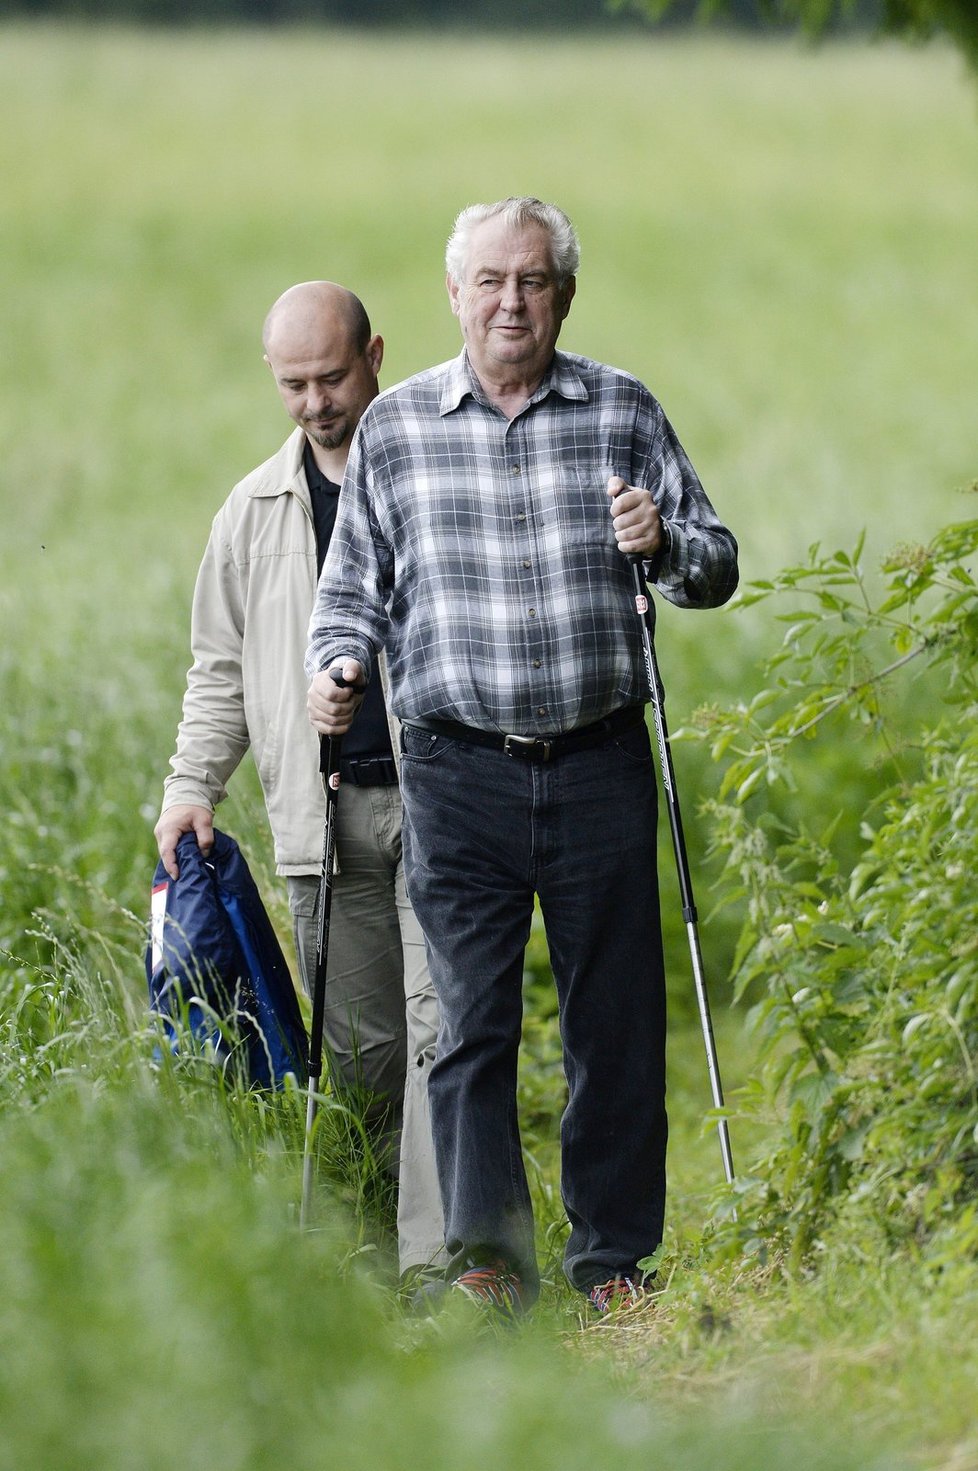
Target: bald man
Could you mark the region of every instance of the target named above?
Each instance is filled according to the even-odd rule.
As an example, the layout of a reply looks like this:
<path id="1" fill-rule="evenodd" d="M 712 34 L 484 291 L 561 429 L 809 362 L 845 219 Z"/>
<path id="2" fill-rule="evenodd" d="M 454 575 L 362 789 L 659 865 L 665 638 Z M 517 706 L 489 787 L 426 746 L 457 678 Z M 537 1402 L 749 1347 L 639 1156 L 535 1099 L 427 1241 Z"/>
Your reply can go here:
<path id="1" fill-rule="evenodd" d="M 278 452 L 237 484 L 215 517 L 194 592 L 191 633 L 193 655 L 171 769 L 155 834 L 161 858 L 173 879 L 179 876 L 175 848 L 180 835 L 192 831 L 206 854 L 213 843 L 214 809 L 226 794 L 227 782 L 250 746 L 261 778 L 279 873 L 286 878 L 302 983 L 310 992 L 316 964 L 316 921 L 324 811 L 316 736 L 306 719 L 303 656 L 318 577 L 335 521 L 337 501 L 352 437 L 362 413 L 376 395 L 384 348 L 357 296 L 332 282 L 309 282 L 293 286 L 274 303 L 263 325 L 264 356 L 295 429 Z M 338 1081 L 365 1088 L 400 1132 L 398 1227 L 400 1271 L 412 1275 L 443 1258 L 443 1223 L 431 1144 L 426 1088 L 437 1034 L 437 1007 L 427 970 L 423 938 L 406 896 L 401 859 L 401 812 L 391 728 L 380 681 L 373 681 L 355 733 L 344 742 L 325 1014 L 325 1040 Z"/>

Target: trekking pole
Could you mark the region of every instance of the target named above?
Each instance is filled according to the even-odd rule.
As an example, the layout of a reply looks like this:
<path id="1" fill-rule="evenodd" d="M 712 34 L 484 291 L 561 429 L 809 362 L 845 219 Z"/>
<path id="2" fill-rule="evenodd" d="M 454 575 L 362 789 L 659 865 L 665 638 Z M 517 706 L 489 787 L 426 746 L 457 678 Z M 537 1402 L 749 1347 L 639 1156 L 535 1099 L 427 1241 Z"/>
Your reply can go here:
<path id="1" fill-rule="evenodd" d="M 683 916 L 686 926 L 695 987 L 714 1106 L 718 1111 L 725 1107 L 698 932 L 697 918 L 664 707 L 664 690 L 659 673 L 654 645 L 655 611 L 645 583 L 642 554 L 627 554 L 633 577 L 636 610 L 642 626 L 643 650 L 649 683 L 662 780 L 667 806 L 679 881 Z M 726 1181 L 729 1185 L 735 1179 L 728 1125 L 725 1117 L 719 1117 L 717 1127 Z"/>
<path id="2" fill-rule="evenodd" d="M 318 1106 L 320 1077 L 322 1066 L 326 978 L 333 883 L 337 797 L 340 780 L 340 761 L 342 737 L 320 736 L 320 764 L 326 799 L 322 863 L 317 928 L 317 951 L 313 993 L 313 1005 L 308 1067 L 308 1093 L 304 1143 L 300 1227 L 304 1229 L 308 1221 L 313 1179 L 313 1158 L 312 1141 Z M 331 677 L 341 688 L 348 684 L 338 673 L 331 671 Z"/>

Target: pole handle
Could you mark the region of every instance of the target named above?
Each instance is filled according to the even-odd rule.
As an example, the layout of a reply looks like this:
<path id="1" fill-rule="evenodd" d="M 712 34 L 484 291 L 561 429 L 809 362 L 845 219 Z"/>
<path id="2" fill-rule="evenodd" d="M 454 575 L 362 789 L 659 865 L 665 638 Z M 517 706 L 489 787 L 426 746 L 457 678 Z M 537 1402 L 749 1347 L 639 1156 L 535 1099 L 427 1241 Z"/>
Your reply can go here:
<path id="1" fill-rule="evenodd" d="M 339 758 L 341 737 L 332 737 L 320 734 L 320 772 L 327 787 L 330 774 L 330 746 L 336 747 L 332 753 L 337 769 Z M 356 687 L 355 682 L 345 679 L 338 668 L 333 668 L 328 671 L 333 682 L 340 688 Z"/>

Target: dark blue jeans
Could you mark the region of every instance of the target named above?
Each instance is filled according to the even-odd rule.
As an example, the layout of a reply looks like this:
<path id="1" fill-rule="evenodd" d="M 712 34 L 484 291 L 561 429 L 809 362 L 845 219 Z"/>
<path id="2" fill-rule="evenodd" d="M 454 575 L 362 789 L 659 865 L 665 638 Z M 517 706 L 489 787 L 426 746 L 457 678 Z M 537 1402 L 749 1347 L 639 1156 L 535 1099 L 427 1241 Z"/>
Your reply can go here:
<path id="1" fill-rule="evenodd" d="M 429 1080 L 433 1138 L 446 1219 L 446 1242 L 455 1264 L 501 1256 L 521 1274 L 532 1299 L 538 1287 L 532 1214 L 517 1121 L 517 1058 L 521 1032 L 523 967 L 535 896 L 539 896 L 557 992 L 568 1100 L 561 1124 L 561 1191 L 571 1228 L 563 1265 L 571 1282 L 582 1291 L 617 1274 L 635 1275 L 637 1261 L 653 1252 L 662 1237 L 665 1190 L 665 1001 L 656 863 L 656 787 L 648 733 L 644 725 L 603 746 L 537 764 L 406 726 L 402 735 L 403 846 L 409 896 L 425 933 L 431 974 L 442 1014 L 436 1058 Z"/>

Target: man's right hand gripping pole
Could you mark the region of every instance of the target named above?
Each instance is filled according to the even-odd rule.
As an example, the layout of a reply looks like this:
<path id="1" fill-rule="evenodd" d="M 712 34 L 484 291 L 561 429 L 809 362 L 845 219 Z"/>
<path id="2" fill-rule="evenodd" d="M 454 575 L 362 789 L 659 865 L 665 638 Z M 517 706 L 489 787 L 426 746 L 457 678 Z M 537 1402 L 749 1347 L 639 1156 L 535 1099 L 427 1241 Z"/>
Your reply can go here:
<path id="1" fill-rule="evenodd" d="M 330 669 L 320 672 L 313 677 L 307 696 L 307 709 L 310 721 L 314 728 L 322 734 L 331 737 L 343 736 L 349 729 L 362 701 L 366 687 L 365 672 L 362 665 L 355 659 L 347 658 L 334 664 Z"/>

